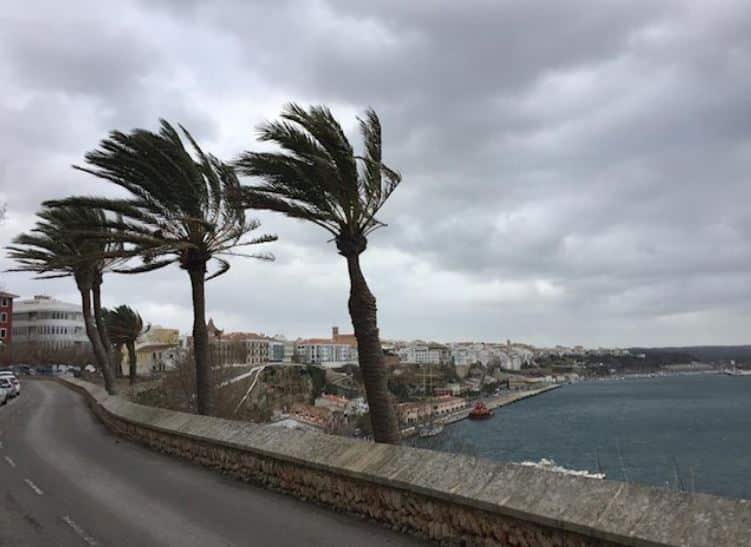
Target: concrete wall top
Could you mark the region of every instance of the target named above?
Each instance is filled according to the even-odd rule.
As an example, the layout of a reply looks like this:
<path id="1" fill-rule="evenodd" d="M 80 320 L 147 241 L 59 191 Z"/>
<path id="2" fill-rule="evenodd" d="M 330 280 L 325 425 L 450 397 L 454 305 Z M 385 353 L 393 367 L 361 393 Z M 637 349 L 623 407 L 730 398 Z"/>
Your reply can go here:
<path id="1" fill-rule="evenodd" d="M 471 457 L 408 447 L 387 445 L 313 432 L 302 432 L 178 412 L 140 405 L 106 393 L 101 387 L 75 379 L 65 379 L 69 383 L 81 388 L 110 413 L 135 424 L 203 441 L 225 445 L 270 457 L 459 504 L 626 545 L 643 546 L 731 547 L 751 546 L 751 501 L 725 498 L 705 494 L 687 493 L 629 483 L 579 477 L 508 463 L 499 463 Z"/>

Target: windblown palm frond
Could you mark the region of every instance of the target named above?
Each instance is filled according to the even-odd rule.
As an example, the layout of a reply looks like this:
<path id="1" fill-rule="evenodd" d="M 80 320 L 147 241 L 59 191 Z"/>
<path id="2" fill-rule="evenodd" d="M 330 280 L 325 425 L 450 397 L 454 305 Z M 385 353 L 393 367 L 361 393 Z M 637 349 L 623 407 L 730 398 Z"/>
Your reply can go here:
<path id="1" fill-rule="evenodd" d="M 117 215 L 107 223 L 109 242 L 119 245 L 121 258 L 141 257 L 141 264 L 126 264 L 114 270 L 121 273 L 139 273 L 159 269 L 175 263 L 187 271 L 191 282 L 193 306 L 193 341 L 196 366 L 196 403 L 199 414 L 211 414 L 213 410 L 213 397 L 208 348 L 208 336 L 205 319 L 205 282 L 226 272 L 230 269 L 229 256 L 243 256 L 272 261 L 273 255 L 266 253 L 250 254 L 238 253 L 235 248 L 276 241 L 276 236 L 268 234 L 253 238 L 244 238 L 261 225 L 258 221 L 247 218 L 240 184 L 233 167 L 204 152 L 186 129 L 181 126 L 177 129 L 163 119 L 158 133 L 137 128 L 129 133 L 114 131 L 100 143 L 99 148 L 85 155 L 86 165 L 73 167 L 123 188 L 129 195 L 124 199 L 109 199 L 93 197 L 75 197 L 47 203 L 52 206 L 72 206 L 97 207 Z M 96 231 L 77 231 L 80 236 L 98 239 Z M 218 266 L 211 272 L 207 272 L 207 266 L 213 260 Z"/>
<path id="2" fill-rule="evenodd" d="M 98 275 L 123 263 L 125 259 L 121 254 L 122 245 L 112 241 L 107 216 L 101 208 L 68 205 L 57 207 L 44 207 L 38 214 L 39 219 L 32 231 L 20 235 L 14 239 L 13 244 L 7 247 L 8 255 L 19 265 L 8 271 L 27 271 L 36 273 L 38 278 L 48 279 L 53 277 L 80 276 L 84 274 Z"/>
<path id="3" fill-rule="evenodd" d="M 45 279 L 71 276 L 75 279 L 82 301 L 82 309 L 87 335 L 92 345 L 96 361 L 104 377 L 106 390 L 113 395 L 116 391 L 111 365 L 107 335 L 101 324 L 101 292 L 102 274 L 127 260 L 121 243 L 112 239 L 107 217 L 102 209 L 72 205 L 46 207 L 38 214 L 39 220 L 30 232 L 19 235 L 8 249 L 8 255 L 19 265 L 9 271 L 25 271 L 37 273 L 37 278 Z"/>
<path id="4" fill-rule="evenodd" d="M 363 238 L 382 225 L 375 216 L 401 181 L 401 176 L 382 162 L 381 127 L 377 114 L 370 108 L 359 122 L 364 142 L 364 155 L 356 156 L 342 128 L 329 109 L 322 106 L 314 106 L 307 110 L 293 103 L 286 106 L 281 115 L 282 120 L 266 123 L 260 127 L 260 140 L 274 142 L 282 148 L 281 152 L 244 152 L 236 162 L 240 174 L 261 179 L 257 184 L 243 187 L 243 196 L 248 207 L 281 212 L 291 217 L 308 220 L 324 228 L 338 238 Z"/>
<path id="5" fill-rule="evenodd" d="M 122 257 L 140 256 L 142 264 L 125 266 L 114 270 L 120 273 L 138 273 L 158 269 L 176 262 L 185 269 L 204 265 L 213 259 L 218 261 L 218 267 L 207 279 L 220 275 L 229 269 L 229 264 L 221 255 L 231 256 L 234 247 L 260 244 L 275 241 L 277 236 L 268 234 L 249 239 L 243 238 L 261 225 L 247 216 L 241 200 L 241 187 L 233 168 L 203 151 L 187 130 L 181 126 L 179 131 L 162 119 L 159 133 L 138 129 L 128 133 L 114 131 L 100 143 L 100 147 L 85 156 L 87 166 L 73 166 L 79 170 L 116 184 L 129 192 L 130 196 L 124 199 L 110 199 L 98 197 L 75 197 L 49 202 L 46 205 L 96 207 L 117 214 L 118 220 L 109 220 L 107 225 L 111 232 L 110 241 L 119 243 Z M 274 260 L 270 253 L 246 255 L 265 260 Z M 97 235 L 82 229 L 79 234 L 89 238 Z"/>
<path id="6" fill-rule="evenodd" d="M 107 310 L 104 315 L 105 319 L 105 323 L 112 343 L 118 345 L 123 344 L 134 343 L 138 337 L 144 334 L 150 330 L 150 324 L 145 327 L 141 316 L 132 308 L 126 305 L 121 305 L 111 310 Z"/>

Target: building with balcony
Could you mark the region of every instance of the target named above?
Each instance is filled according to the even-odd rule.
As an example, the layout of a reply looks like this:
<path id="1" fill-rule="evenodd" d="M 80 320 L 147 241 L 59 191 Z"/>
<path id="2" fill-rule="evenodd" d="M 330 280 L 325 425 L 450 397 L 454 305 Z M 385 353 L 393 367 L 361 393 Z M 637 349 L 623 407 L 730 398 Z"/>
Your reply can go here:
<path id="1" fill-rule="evenodd" d="M 337 326 L 332 327 L 332 335 L 330 339 L 320 338 L 298 340 L 295 347 L 296 356 L 299 361 L 304 363 L 337 366 L 350 363 L 357 364 L 358 360 L 357 346 L 357 342 L 354 334 L 340 334 Z"/>
<path id="2" fill-rule="evenodd" d="M 294 343 L 281 339 L 251 332 L 225 332 L 214 324 L 213 319 L 209 319 L 207 326 L 212 356 L 216 365 L 250 365 L 254 366 L 277 362 L 291 362 L 294 349 Z M 180 347 L 186 349 L 192 348 L 192 337 L 188 336 L 178 342 Z"/>
<path id="3" fill-rule="evenodd" d="M 30 299 L 17 301 L 13 306 L 12 313 L 12 329 L 11 334 L 15 345 L 31 343 L 53 349 L 61 349 L 76 346 L 85 346 L 89 344 L 82 312 L 80 305 L 64 302 L 45 295 L 38 295 Z"/>
<path id="4" fill-rule="evenodd" d="M 303 363 L 336 366 L 350 363 L 357 364 L 357 353 L 349 344 L 338 344 L 333 342 L 329 339 L 307 339 L 305 340 L 298 340 L 296 347 L 296 354 L 299 361 Z"/>
<path id="5" fill-rule="evenodd" d="M 465 399 L 448 395 L 443 395 L 426 401 L 401 403 L 397 405 L 397 413 L 400 423 L 404 425 L 411 425 L 426 421 L 438 417 L 443 417 L 454 413 L 464 409 L 468 406 Z"/>
<path id="6" fill-rule="evenodd" d="M 433 364 L 437 365 L 450 363 L 450 347 L 431 342 L 427 343 L 419 340 L 407 343 L 396 351 L 401 361 L 406 363 L 427 364 Z"/>

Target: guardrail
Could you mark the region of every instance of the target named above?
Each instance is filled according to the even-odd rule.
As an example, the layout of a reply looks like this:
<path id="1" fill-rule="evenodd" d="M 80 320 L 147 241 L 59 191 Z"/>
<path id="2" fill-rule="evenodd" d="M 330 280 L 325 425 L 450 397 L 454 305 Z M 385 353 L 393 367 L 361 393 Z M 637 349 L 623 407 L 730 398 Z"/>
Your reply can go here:
<path id="1" fill-rule="evenodd" d="M 314 432 L 294 431 L 143 406 L 106 393 L 101 387 L 75 379 L 57 380 L 85 395 L 93 411 L 113 432 L 156 449 L 224 472 L 242 480 L 252 482 L 339 510 L 366 516 L 397 529 L 450 544 L 567 547 L 645 546 L 728 547 L 751 546 L 751 502 L 700 494 L 691 494 L 621 482 L 576 477 L 545 470 L 408 447 L 379 444 Z"/>

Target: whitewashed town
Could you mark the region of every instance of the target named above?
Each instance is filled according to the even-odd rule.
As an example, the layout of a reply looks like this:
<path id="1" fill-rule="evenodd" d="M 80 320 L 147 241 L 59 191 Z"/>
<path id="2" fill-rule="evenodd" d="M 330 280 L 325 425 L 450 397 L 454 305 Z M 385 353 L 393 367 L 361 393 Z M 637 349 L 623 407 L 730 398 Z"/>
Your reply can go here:
<path id="1" fill-rule="evenodd" d="M 367 436 L 369 422 L 365 417 L 368 411 L 359 374 L 357 344 L 354 334 L 341 332 L 339 326 L 332 326 L 327 336 L 306 339 L 287 334 L 227 331 L 211 317 L 207 323 L 220 414 L 235 418 L 272 423 L 291 428 L 316 429 L 338 434 Z M 592 373 L 582 360 L 577 367 L 576 356 L 629 356 L 628 349 L 609 348 L 587 349 L 581 346 L 541 348 L 518 342 L 462 341 L 446 342 L 386 339 L 381 342 L 389 374 L 389 389 L 398 401 L 397 410 L 403 436 L 438 434 L 444 424 L 468 417 L 478 399 L 491 409 L 580 379 L 581 375 Z M 8 319 L 6 353 L 14 363 L 23 363 L 45 373 L 73 372 L 96 379 L 97 374 L 90 362 L 90 349 L 80 306 L 45 295 L 16 299 L 12 293 L 2 293 L 12 312 Z M 120 376 L 130 378 L 137 397 L 147 398 L 149 403 L 179 409 L 191 404 L 190 395 L 174 387 L 184 383 L 193 337 L 156 321 L 144 327 L 133 343 L 133 371 L 128 354 L 119 350 Z M 570 360 L 569 366 L 550 366 L 550 360 L 565 356 Z"/>

